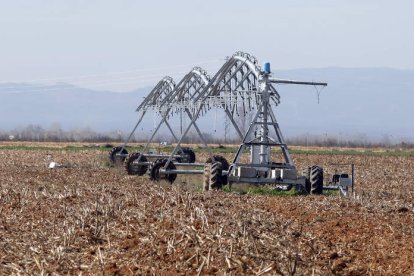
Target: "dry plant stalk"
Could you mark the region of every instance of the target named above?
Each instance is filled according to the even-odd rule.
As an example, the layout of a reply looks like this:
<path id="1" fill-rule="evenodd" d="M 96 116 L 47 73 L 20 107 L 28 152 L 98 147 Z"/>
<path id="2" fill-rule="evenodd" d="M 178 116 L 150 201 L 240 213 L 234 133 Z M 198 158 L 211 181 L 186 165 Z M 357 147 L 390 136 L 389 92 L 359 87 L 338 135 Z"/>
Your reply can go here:
<path id="1" fill-rule="evenodd" d="M 414 260 L 412 253 L 414 246 L 413 177 L 414 157 L 399 157 L 294 155 L 299 168 L 314 164 L 354 162 L 357 168 L 357 192 L 354 198 L 341 198 L 334 196 L 275 197 L 240 195 L 222 192 L 200 193 L 197 188 L 175 184 L 171 186 L 165 183 L 154 184 L 145 177 L 128 176 L 122 169 L 105 166 L 105 153 L 98 151 L 53 151 L 53 157 L 63 163 L 77 163 L 76 167 L 48 170 L 46 166 L 47 151 L 31 151 L 7 150 L 0 153 L 0 274 L 78 274 L 82 273 L 125 274 L 181 274 L 200 275 L 223 274 L 229 275 L 358 274 L 393 274 L 408 275 L 414 271 Z"/>

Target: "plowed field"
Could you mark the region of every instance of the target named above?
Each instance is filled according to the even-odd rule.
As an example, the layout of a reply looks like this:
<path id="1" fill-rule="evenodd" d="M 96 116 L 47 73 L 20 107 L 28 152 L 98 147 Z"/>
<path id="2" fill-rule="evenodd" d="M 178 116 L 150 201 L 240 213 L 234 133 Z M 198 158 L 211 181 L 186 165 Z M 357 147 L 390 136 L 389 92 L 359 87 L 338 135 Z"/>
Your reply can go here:
<path id="1" fill-rule="evenodd" d="M 336 196 L 276 196 L 242 195 L 225 192 L 200 192 L 198 188 L 189 188 L 189 178 L 181 175 L 172 186 L 166 183 L 153 184 L 147 177 L 128 176 L 122 168 L 111 167 L 106 163 L 107 152 L 100 150 L 39 150 L 3 149 L 0 153 L 0 275 L 15 274 L 185 274 L 270 275 L 315 274 L 319 275 L 342 274 L 350 275 L 372 274 L 414 275 L 414 156 L 394 156 L 293 154 L 299 169 L 311 164 L 356 163 L 356 195 L 347 199 Z M 68 168 L 48 169 L 47 164 L 51 161 L 68 164 Z"/>

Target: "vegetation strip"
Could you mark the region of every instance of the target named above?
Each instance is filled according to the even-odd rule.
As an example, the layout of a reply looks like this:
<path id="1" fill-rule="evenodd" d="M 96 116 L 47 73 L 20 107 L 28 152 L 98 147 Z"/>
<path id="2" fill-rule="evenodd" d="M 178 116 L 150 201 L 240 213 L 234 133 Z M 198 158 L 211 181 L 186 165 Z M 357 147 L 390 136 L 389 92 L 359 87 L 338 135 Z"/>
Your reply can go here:
<path id="1" fill-rule="evenodd" d="M 367 156 L 414 156 L 414 151 L 407 151 L 395 149 L 395 150 L 376 151 L 364 150 L 366 151 L 361 151 L 349 149 L 344 150 L 332 149 L 313 149 L 309 150 L 301 149 L 294 149 L 289 151 L 293 154 L 304 154 L 327 155 L 344 155 Z M 99 146 L 70 146 L 56 147 L 37 145 L 0 145 L 0 150 L 31 150 L 57 151 L 64 150 L 73 151 L 92 150 L 109 151 L 111 147 L 106 147 L 105 145 Z M 235 153 L 238 149 L 235 147 L 226 147 L 221 146 L 212 148 L 213 153 Z M 170 146 L 157 148 L 155 149 L 163 152 L 171 152 L 174 148 Z M 144 146 L 138 146 L 134 147 L 127 147 L 127 150 L 130 152 L 142 150 Z M 194 152 L 206 152 L 205 148 L 193 147 Z"/>

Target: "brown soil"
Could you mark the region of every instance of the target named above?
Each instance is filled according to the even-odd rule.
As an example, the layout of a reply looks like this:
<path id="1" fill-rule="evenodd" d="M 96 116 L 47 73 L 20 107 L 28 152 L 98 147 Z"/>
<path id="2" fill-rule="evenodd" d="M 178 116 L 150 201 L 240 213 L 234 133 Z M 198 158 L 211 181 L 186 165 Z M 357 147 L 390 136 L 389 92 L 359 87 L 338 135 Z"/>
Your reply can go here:
<path id="1" fill-rule="evenodd" d="M 89 273 L 94 274 L 233 274 L 310 274 L 327 275 L 331 274 L 372 275 L 390 274 L 409 275 L 414 272 L 414 200 L 413 185 L 414 157 L 397 157 L 302 155 L 293 156 L 299 169 L 311 164 L 356 163 L 356 195 L 349 198 L 334 196 L 306 196 L 284 197 L 251 196 L 220 192 L 203 193 L 183 186 L 189 180 L 182 176 L 171 186 L 165 183 L 154 184 L 146 177 L 128 176 L 122 168 L 110 167 L 106 164 L 107 153 L 100 151 L 43 151 L 1 150 L 0 158 L 0 274 L 35 274 L 46 273 L 69 274 Z M 68 168 L 48 169 L 47 164 L 51 161 L 67 164 Z"/>

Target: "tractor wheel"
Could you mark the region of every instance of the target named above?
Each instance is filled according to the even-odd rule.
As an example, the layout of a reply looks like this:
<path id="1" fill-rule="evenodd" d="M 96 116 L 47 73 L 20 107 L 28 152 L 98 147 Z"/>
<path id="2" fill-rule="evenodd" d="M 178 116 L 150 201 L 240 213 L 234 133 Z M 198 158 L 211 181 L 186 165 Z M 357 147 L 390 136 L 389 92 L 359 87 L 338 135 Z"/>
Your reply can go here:
<path id="1" fill-rule="evenodd" d="M 222 156 L 218 155 L 214 155 L 213 158 L 214 156 L 215 161 L 221 163 L 222 166 L 221 167 L 222 170 L 228 171 L 230 166 L 227 160 Z M 223 186 L 227 184 L 227 175 L 220 177 L 222 185 Z M 210 158 L 208 158 L 206 162 L 207 163 L 212 163 L 212 159 Z"/>
<path id="2" fill-rule="evenodd" d="M 223 185 L 222 170 L 222 163 L 218 162 L 215 162 L 210 165 L 211 167 L 210 171 L 209 188 L 211 190 L 221 190 Z"/>
<path id="3" fill-rule="evenodd" d="M 176 174 L 168 174 L 164 175 L 160 174 L 160 169 L 164 167 L 168 160 L 166 159 L 159 159 L 154 162 L 154 163 L 151 168 L 150 173 L 150 179 L 155 181 L 166 180 L 172 184 L 175 180 L 177 176 Z M 176 169 L 176 167 L 171 161 L 167 168 L 168 169 L 172 170 Z"/>
<path id="4" fill-rule="evenodd" d="M 117 154 L 119 153 L 127 155 L 128 153 L 128 151 L 124 148 L 123 150 L 121 146 L 117 146 L 119 147 L 113 147 L 111 151 L 109 153 L 109 158 L 110 162 L 114 163 L 115 164 L 120 164 L 125 160 L 125 156 L 118 156 Z"/>
<path id="5" fill-rule="evenodd" d="M 321 167 L 317 166 L 312 166 L 310 169 L 310 179 L 309 177 L 311 189 L 310 190 L 311 194 L 322 194 L 323 188 L 323 170 Z"/>
<path id="6" fill-rule="evenodd" d="M 219 190 L 223 187 L 222 180 L 222 164 L 219 162 L 215 162 L 213 163 L 207 163 L 204 168 L 203 187 L 203 191 L 214 190 Z"/>
<path id="7" fill-rule="evenodd" d="M 194 163 L 196 159 L 196 158 L 195 154 L 193 150 L 189 148 L 182 148 L 182 157 L 177 158 L 177 162 L 182 163 Z"/>
<path id="8" fill-rule="evenodd" d="M 126 170 L 129 175 L 136 175 L 141 176 L 145 174 L 148 168 L 148 165 L 142 165 L 134 164 L 134 161 L 138 160 L 141 155 L 140 153 L 136 152 L 131 154 L 125 159 L 124 164 Z M 144 156 L 143 155 L 140 159 L 140 162 L 147 162 L 147 158 Z"/>
<path id="9" fill-rule="evenodd" d="M 208 191 L 210 187 L 210 177 L 211 165 L 209 164 L 205 164 L 204 168 L 203 183 L 203 191 Z"/>
<path id="10" fill-rule="evenodd" d="M 304 188 L 307 194 L 310 194 L 311 192 L 311 188 L 310 175 L 310 171 L 311 167 L 307 167 L 309 168 L 304 169 L 303 174 L 304 177 L 305 175 L 305 186 Z"/>

